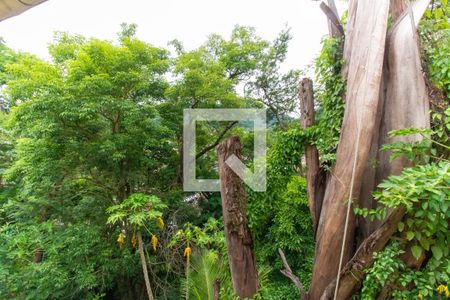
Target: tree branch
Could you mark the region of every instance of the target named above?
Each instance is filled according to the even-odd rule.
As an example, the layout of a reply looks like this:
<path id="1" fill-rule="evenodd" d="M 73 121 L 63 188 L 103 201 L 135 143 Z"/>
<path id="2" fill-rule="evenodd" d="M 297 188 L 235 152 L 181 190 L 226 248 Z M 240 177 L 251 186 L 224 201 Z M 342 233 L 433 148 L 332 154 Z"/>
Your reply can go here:
<path id="1" fill-rule="evenodd" d="M 338 17 L 334 11 L 325 3 L 321 1 L 320 7 L 321 9 L 325 14 L 332 25 L 338 32 L 339 33 L 331 32 L 329 33 L 334 37 L 340 36 L 344 36 L 345 34 L 342 25 L 341 25 Z"/>
<path id="2" fill-rule="evenodd" d="M 366 239 L 363 242 L 351 260 L 346 264 L 342 270 L 336 299 L 348 299 L 352 294 L 360 285 L 364 277 L 364 270 L 373 265 L 374 260 L 373 253 L 383 250 L 392 235 L 397 229 L 398 224 L 402 219 L 406 211 L 406 207 L 402 206 L 393 210 L 381 226 L 376 230 Z M 334 280 L 327 286 L 320 299 L 323 300 L 329 300 L 333 299 L 336 284 L 336 280 Z"/>
<path id="3" fill-rule="evenodd" d="M 302 300 L 306 300 L 307 299 L 307 295 L 304 288 L 299 279 L 292 271 L 286 259 L 284 252 L 280 249 L 278 249 L 278 252 L 282 261 L 283 265 L 285 269 L 284 270 L 280 270 L 281 273 L 292 281 L 296 287 L 300 295 L 300 299 Z"/>
<path id="4" fill-rule="evenodd" d="M 234 125 L 238 123 L 238 121 L 234 121 L 224 128 L 224 129 L 220 134 L 213 144 L 208 145 L 208 146 L 203 149 L 198 153 L 197 152 L 196 159 L 197 159 L 204 155 L 205 154 L 209 151 L 215 148 L 220 142 L 224 136 Z"/>

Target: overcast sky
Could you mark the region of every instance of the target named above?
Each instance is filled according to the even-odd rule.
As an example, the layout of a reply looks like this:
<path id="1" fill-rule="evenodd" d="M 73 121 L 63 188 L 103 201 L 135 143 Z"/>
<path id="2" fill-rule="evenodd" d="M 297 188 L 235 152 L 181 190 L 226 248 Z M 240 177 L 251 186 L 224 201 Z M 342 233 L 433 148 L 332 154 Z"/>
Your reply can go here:
<path id="1" fill-rule="evenodd" d="M 327 32 L 326 18 L 319 8 L 319 2 L 310 0 L 280 0 L 276 1 L 260 0 L 229 0 L 225 1 L 209 0 L 105 0 L 48 0 L 48 1 L 18 16 L 0 22 L 0 36 L 4 38 L 9 47 L 35 54 L 48 60 L 47 46 L 52 40 L 54 31 L 65 31 L 108 40 L 115 40 L 122 22 L 138 24 L 137 37 L 156 46 L 166 47 L 168 41 L 176 38 L 183 42 L 186 49 L 192 49 L 201 45 L 209 34 L 217 33 L 227 38 L 235 24 L 255 27 L 258 35 L 271 41 L 286 25 L 291 28 L 293 39 L 290 44 L 288 57 L 284 68 L 303 68 L 312 61 L 320 49 L 320 40 Z M 346 4 L 337 0 L 340 12 Z"/>

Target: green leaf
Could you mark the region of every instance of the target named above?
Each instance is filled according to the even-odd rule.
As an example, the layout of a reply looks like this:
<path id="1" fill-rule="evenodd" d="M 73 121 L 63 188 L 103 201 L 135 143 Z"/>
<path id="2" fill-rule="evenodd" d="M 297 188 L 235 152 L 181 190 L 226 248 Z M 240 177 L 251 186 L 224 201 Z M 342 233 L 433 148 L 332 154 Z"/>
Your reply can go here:
<path id="1" fill-rule="evenodd" d="M 414 232 L 410 231 L 409 230 L 406 234 L 407 241 L 408 239 L 409 241 L 413 239 L 414 237 Z"/>
<path id="2" fill-rule="evenodd" d="M 432 252 L 434 257 L 438 260 L 442 258 L 443 254 L 442 249 L 438 246 L 434 245 L 436 246 L 432 246 L 431 249 Z"/>
<path id="3" fill-rule="evenodd" d="M 413 255 L 416 259 L 419 259 L 422 254 L 422 247 L 421 247 L 417 245 L 411 247 L 411 251 Z"/>

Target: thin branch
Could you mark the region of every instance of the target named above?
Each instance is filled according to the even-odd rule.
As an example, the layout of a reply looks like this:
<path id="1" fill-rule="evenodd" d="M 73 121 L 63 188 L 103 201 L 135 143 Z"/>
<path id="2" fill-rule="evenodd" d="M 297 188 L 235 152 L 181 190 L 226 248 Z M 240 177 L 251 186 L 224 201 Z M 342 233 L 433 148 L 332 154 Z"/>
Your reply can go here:
<path id="1" fill-rule="evenodd" d="M 151 287 L 147 269 L 147 265 L 144 253 L 144 250 L 142 238 L 141 231 L 137 231 L 138 246 L 138 250 L 141 261 L 142 269 L 144 277 L 145 284 L 148 297 L 149 300 L 154 300 L 154 298 Z"/>
<path id="2" fill-rule="evenodd" d="M 307 295 L 303 286 L 300 281 L 300 280 L 292 271 L 286 259 L 284 252 L 280 249 L 278 249 L 278 252 L 282 261 L 283 265 L 285 269 L 284 270 L 280 270 L 281 273 L 292 281 L 296 287 L 300 295 L 300 299 L 302 300 L 306 300 L 307 299 Z"/>
<path id="3" fill-rule="evenodd" d="M 209 151 L 215 148 L 220 142 L 224 136 L 234 125 L 238 123 L 238 121 L 234 121 L 224 128 L 224 129 L 220 134 L 213 144 L 211 144 L 203 149 L 196 155 L 196 159 L 198 159 Z"/>

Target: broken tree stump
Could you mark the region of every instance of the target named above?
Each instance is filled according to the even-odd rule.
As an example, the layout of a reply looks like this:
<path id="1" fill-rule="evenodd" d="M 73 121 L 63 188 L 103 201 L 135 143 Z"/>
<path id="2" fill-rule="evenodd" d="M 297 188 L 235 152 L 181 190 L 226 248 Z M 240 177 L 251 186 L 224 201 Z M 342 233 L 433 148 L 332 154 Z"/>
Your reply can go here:
<path id="1" fill-rule="evenodd" d="M 239 176 L 226 164 L 226 160 L 233 154 L 240 159 L 242 158 L 242 147 L 239 136 L 235 136 L 222 141 L 217 148 L 219 165 L 220 186 L 221 194 L 225 234 L 233 286 L 235 293 L 242 298 L 252 298 L 259 288 L 259 284 L 253 247 L 253 240 L 248 225 L 246 213 L 246 195 L 243 182 Z"/>
<path id="2" fill-rule="evenodd" d="M 318 223 L 322 206 L 322 203 L 325 191 L 326 178 L 326 174 L 323 169 L 320 168 L 319 161 L 319 153 L 316 146 L 311 144 L 306 144 L 305 147 L 306 174 L 307 184 L 308 203 L 313 223 L 314 233 L 316 233 Z M 313 84 L 312 80 L 308 78 L 305 78 L 301 80 L 299 88 L 299 94 L 301 114 L 301 126 L 305 129 L 311 127 L 315 122 L 314 100 L 313 91 Z"/>

